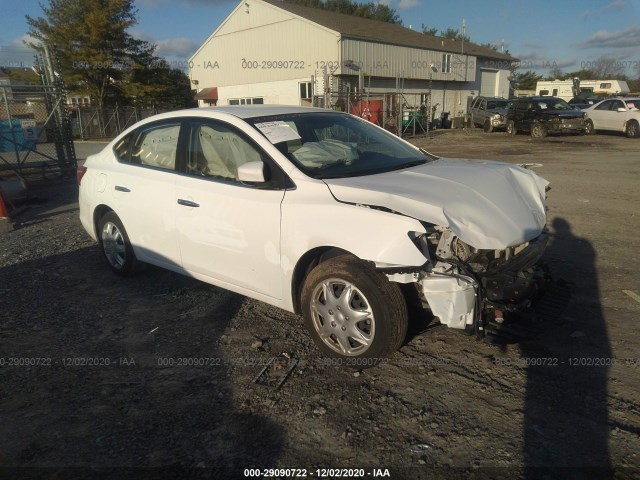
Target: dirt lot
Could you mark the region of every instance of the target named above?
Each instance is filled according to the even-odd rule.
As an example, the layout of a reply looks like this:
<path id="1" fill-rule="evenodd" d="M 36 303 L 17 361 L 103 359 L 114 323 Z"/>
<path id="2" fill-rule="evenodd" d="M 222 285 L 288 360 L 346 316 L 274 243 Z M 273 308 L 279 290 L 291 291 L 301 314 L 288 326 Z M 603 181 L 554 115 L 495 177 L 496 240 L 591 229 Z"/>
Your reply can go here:
<path id="1" fill-rule="evenodd" d="M 542 332 L 533 340 L 500 347 L 445 329 L 425 330 L 418 320 L 405 346 L 386 363 L 361 372 L 332 365 L 319 355 L 298 317 L 187 278 L 153 268 L 132 279 L 119 279 L 107 269 L 98 249 L 79 226 L 75 185 L 60 183 L 32 192 L 38 199 L 18 218 L 15 231 L 0 236 L 0 478 L 37 477 L 52 478 L 142 477 L 147 478 L 245 478 L 245 468 L 304 468 L 308 478 L 336 478 L 335 472 L 315 469 L 356 468 L 368 479 L 388 468 L 389 478 L 537 478 L 557 479 L 640 478 L 640 341 L 638 336 L 640 267 L 640 142 L 619 136 L 557 137 L 534 141 L 524 135 L 512 139 L 503 133 L 449 131 L 414 142 L 439 155 L 545 164 L 537 171 L 551 181 L 549 224 L 554 235 L 546 256 L 559 292 L 572 294 L 566 308 L 536 322 Z M 265 361 L 284 353 L 301 361 L 279 390 L 252 383 Z M 286 370 L 269 369 L 272 379 Z M 359 478 L 357 470 L 343 478 Z"/>

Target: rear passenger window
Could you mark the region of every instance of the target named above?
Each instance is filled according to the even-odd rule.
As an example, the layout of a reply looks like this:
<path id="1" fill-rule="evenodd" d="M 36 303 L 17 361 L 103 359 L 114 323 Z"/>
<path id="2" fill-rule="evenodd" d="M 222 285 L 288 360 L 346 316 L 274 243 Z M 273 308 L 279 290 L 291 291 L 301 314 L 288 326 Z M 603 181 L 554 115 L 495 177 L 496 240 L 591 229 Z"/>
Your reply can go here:
<path id="1" fill-rule="evenodd" d="M 135 163 L 153 167 L 171 170 L 175 170 L 176 156 L 178 140 L 180 129 L 180 123 L 151 126 L 138 131 L 131 153 L 131 163 Z"/>

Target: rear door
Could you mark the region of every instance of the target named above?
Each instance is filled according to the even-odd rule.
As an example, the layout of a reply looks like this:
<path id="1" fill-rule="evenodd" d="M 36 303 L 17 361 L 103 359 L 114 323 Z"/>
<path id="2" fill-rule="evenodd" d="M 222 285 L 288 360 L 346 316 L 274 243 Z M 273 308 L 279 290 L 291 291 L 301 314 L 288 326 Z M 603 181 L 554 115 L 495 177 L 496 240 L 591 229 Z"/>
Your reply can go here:
<path id="1" fill-rule="evenodd" d="M 284 197 L 284 185 L 275 178 L 275 164 L 248 136 L 234 126 L 221 121 L 205 119 L 192 119 L 186 136 L 185 173 L 177 178 L 173 202 L 177 206 L 176 223 L 182 262 L 185 269 L 208 277 L 223 285 L 233 285 L 278 299 L 282 298 L 282 272 L 280 259 L 280 233 L 281 203 Z M 238 180 L 238 167 L 247 162 L 263 162 L 269 182 L 259 185 L 247 185 Z"/>
<path id="2" fill-rule="evenodd" d="M 180 267 L 180 254 L 175 233 L 175 194 L 176 162 L 181 124 L 181 120 L 170 119 L 144 125 L 123 138 L 115 147 L 115 154 L 120 165 L 111 172 L 107 173 L 108 178 L 106 194 L 110 197 L 109 204 L 120 218 L 127 232 L 137 257 L 141 260 L 175 270 Z"/>

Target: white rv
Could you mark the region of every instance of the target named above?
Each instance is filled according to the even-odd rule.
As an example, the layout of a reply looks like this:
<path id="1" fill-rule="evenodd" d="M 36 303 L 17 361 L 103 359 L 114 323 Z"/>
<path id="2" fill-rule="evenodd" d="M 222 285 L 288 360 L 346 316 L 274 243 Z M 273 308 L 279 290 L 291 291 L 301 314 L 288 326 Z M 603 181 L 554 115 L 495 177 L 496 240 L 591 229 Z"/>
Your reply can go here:
<path id="1" fill-rule="evenodd" d="M 630 92 L 628 85 L 625 81 L 613 80 L 581 80 L 579 84 L 581 93 L 590 92 L 596 94 L 626 94 Z M 561 98 L 568 101 L 575 96 L 572 88 L 574 83 L 573 80 L 555 80 L 551 81 L 538 81 L 536 87 L 536 95 L 543 96 L 552 96 Z"/>

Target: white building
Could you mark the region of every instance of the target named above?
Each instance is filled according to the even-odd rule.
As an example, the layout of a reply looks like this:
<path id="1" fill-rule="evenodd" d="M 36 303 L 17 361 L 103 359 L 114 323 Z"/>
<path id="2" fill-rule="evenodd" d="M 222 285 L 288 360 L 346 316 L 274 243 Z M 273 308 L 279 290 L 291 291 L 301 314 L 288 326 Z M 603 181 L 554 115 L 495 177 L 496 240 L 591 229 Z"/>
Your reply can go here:
<path id="1" fill-rule="evenodd" d="M 401 92 L 406 106 L 421 106 L 431 92 L 435 115 L 448 111 L 453 118 L 466 112 L 468 99 L 478 94 L 508 98 L 510 94 L 509 67 L 515 58 L 478 45 L 428 35 L 397 25 L 271 0 L 247 0 L 241 2 L 193 55 L 190 59 L 190 79 L 199 92 L 196 96 L 201 106 L 256 103 L 302 105 L 312 105 L 313 95 L 321 99 L 328 90 L 335 95 L 323 99 L 335 104 L 336 93 L 352 92 L 363 88 L 373 96 Z"/>

